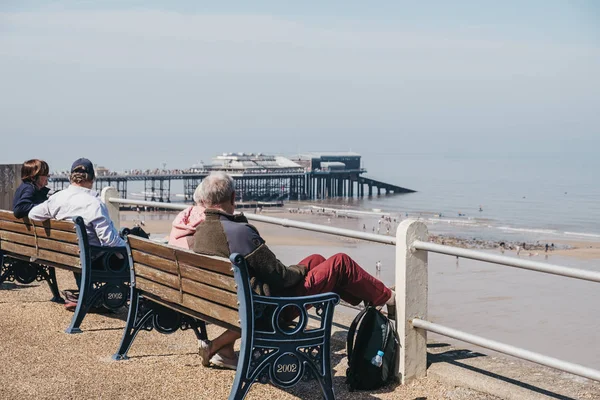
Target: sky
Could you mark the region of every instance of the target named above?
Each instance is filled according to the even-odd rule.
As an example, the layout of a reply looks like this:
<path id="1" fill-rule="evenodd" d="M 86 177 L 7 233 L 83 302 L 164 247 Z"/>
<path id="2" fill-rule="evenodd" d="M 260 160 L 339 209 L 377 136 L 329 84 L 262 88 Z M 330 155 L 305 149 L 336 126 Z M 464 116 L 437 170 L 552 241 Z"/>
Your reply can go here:
<path id="1" fill-rule="evenodd" d="M 376 172 L 393 166 L 407 154 L 494 155 L 513 157 L 560 154 L 596 154 L 600 141 L 600 5 L 594 1 L 377 1 L 177 1 L 135 0 L 74 1 L 4 0 L 0 5 L 0 129 L 1 163 L 20 163 L 32 157 L 46 159 L 54 170 L 67 169 L 74 159 L 84 156 L 113 170 L 137 168 L 184 168 L 224 152 L 258 152 L 288 155 L 311 151 L 353 151 L 361 153 L 366 165 Z"/>

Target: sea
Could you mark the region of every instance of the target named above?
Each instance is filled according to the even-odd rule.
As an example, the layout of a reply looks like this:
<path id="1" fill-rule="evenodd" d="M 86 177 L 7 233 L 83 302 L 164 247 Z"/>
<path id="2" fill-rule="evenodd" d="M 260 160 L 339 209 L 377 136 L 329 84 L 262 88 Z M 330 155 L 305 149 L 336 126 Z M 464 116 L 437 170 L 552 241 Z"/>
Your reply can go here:
<path id="1" fill-rule="evenodd" d="M 465 238 L 479 238 L 484 240 L 511 241 L 595 240 L 600 242 L 600 157 L 585 153 L 580 155 L 548 154 L 530 154 L 518 156 L 441 154 L 397 154 L 388 163 L 385 156 L 377 157 L 378 162 L 387 164 L 384 168 L 376 164 L 371 168 L 377 171 L 373 178 L 415 190 L 416 193 L 389 196 L 383 195 L 371 198 L 337 202 L 338 204 L 375 212 L 380 211 L 424 219 L 432 233 L 450 235 Z"/>

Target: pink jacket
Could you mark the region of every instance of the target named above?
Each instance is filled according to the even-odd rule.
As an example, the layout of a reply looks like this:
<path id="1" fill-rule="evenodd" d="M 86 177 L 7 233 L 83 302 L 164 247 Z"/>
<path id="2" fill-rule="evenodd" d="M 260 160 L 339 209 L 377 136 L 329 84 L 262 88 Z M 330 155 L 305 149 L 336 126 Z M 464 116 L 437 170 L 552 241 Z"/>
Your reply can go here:
<path id="1" fill-rule="evenodd" d="M 190 206 L 178 214 L 173 222 L 168 244 L 188 249 L 190 248 L 190 243 L 196 231 L 196 227 L 205 220 L 204 208 L 200 206 Z"/>

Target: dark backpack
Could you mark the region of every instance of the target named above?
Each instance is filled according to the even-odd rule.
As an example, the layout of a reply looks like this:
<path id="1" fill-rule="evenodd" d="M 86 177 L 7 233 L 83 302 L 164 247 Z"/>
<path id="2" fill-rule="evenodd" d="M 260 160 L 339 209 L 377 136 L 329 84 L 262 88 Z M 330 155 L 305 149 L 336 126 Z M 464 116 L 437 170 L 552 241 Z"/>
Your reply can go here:
<path id="1" fill-rule="evenodd" d="M 348 368 L 346 372 L 346 382 L 349 386 L 349 391 L 360 390 L 374 390 L 396 380 L 394 373 L 399 347 L 399 339 L 393 323 L 377 309 L 372 306 L 368 306 L 356 316 L 349 329 L 347 339 Z M 379 350 L 384 351 L 382 367 L 378 367 L 372 364 L 372 359 Z"/>

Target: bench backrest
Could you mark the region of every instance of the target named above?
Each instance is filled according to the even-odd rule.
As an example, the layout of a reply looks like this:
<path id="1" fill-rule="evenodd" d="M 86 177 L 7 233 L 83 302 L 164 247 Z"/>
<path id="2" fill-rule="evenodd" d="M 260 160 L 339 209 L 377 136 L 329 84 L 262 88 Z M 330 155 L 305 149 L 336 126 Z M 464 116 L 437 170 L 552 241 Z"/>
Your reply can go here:
<path id="1" fill-rule="evenodd" d="M 75 224 L 70 221 L 47 220 L 42 222 L 38 221 L 32 221 L 26 218 L 20 219 L 15 217 L 11 211 L 0 210 L 0 250 L 12 256 L 26 260 L 38 261 L 45 264 L 74 269 L 81 269 L 80 248 Z"/>
<path id="2" fill-rule="evenodd" d="M 237 288 L 234 278 L 231 262 L 226 258 L 206 256 L 190 251 L 129 235 L 128 240 L 130 263 L 133 272 L 132 279 L 132 285 L 146 297 L 158 302 L 165 302 L 169 306 L 174 306 L 184 313 L 189 309 L 195 313 L 191 316 L 231 329 L 240 331 L 240 324 L 238 310 Z"/>

